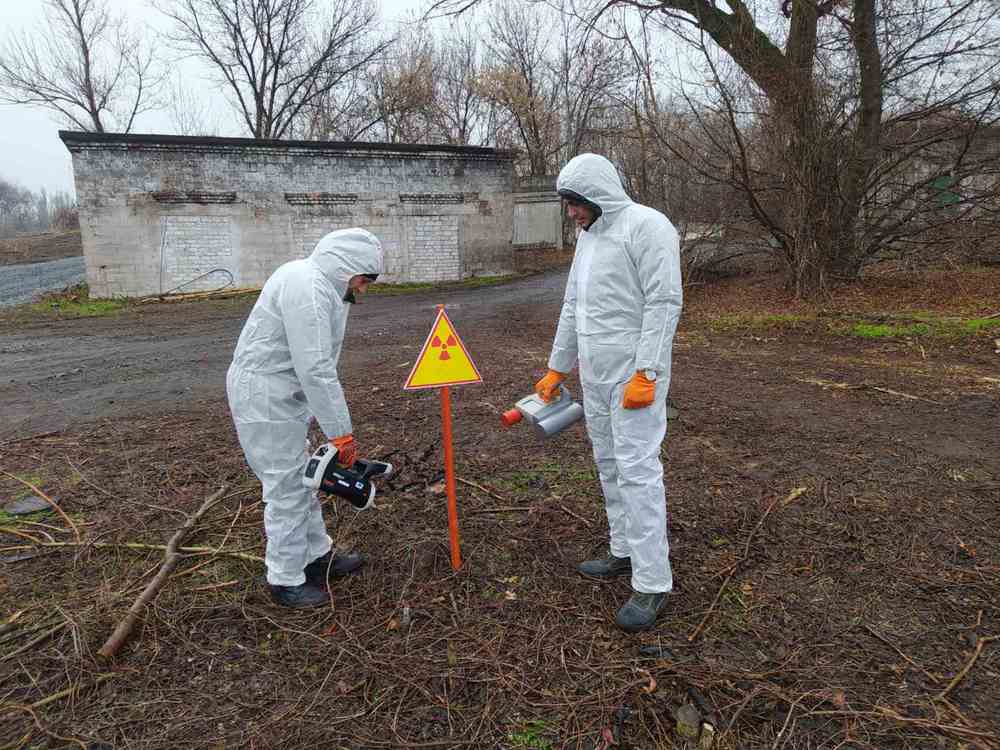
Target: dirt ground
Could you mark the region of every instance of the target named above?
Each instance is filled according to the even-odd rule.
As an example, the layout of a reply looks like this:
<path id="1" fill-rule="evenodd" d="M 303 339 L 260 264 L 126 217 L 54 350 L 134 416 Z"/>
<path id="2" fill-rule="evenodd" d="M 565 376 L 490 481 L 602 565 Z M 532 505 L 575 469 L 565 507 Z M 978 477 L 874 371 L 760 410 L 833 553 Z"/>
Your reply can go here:
<path id="1" fill-rule="evenodd" d="M 0 239 L 0 266 L 40 262 L 83 255 L 81 234 L 79 230 L 67 232 L 48 232 L 22 235 L 16 238 Z"/>
<path id="2" fill-rule="evenodd" d="M 573 566 L 606 542 L 606 523 L 585 432 L 580 425 L 543 444 L 524 429 L 501 430 L 498 418 L 543 373 L 565 277 L 549 273 L 495 288 L 369 298 L 353 312 L 340 370 L 363 453 L 397 463 L 400 473 L 379 492 L 379 510 L 360 515 L 328 502 L 328 518 L 338 542 L 370 556 L 362 574 L 335 583 L 329 608 L 292 615 L 270 604 L 261 586 L 261 496 L 238 448 L 223 394 L 224 371 L 251 300 L 144 306 L 95 320 L 0 320 L 0 497 L 19 497 L 27 480 L 56 500 L 68 515 L 0 516 L 0 618 L 15 619 L 0 631 L 0 747 L 683 748 L 675 730 L 675 708 L 690 702 L 716 727 L 715 748 L 1000 748 L 1000 584 L 1000 364 L 994 327 L 967 336 L 895 336 L 871 340 L 837 333 L 841 321 L 910 321 L 926 314 L 985 319 L 996 312 L 1000 270 L 987 271 L 867 280 L 831 300 L 807 305 L 790 299 L 770 277 L 690 287 L 675 347 L 671 397 L 680 410 L 664 446 L 675 590 L 654 631 L 629 637 L 613 628 L 614 612 L 628 595 L 628 579 L 603 584 L 578 577 Z M 401 391 L 439 302 L 443 302 L 486 382 L 452 389 L 463 568 L 450 567 L 437 393 Z M 187 539 L 187 555 L 115 659 L 103 661 L 96 652 L 160 565 L 162 546 L 203 500 L 225 484 L 227 491 Z"/>

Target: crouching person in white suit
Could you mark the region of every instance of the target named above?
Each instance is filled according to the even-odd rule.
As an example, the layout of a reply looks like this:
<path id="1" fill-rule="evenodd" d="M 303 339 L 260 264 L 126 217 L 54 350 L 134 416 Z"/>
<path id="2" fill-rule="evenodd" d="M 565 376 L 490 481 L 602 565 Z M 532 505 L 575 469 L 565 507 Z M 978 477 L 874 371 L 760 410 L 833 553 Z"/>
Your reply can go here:
<path id="1" fill-rule="evenodd" d="M 318 497 L 301 481 L 309 457 L 306 451 L 308 423 L 313 415 L 338 452 L 336 462 L 350 467 L 358 456 L 351 419 L 336 370 L 351 304 L 383 270 L 383 253 L 379 241 L 370 232 L 354 227 L 325 235 L 308 258 L 285 263 L 268 279 L 241 332 L 227 376 L 227 395 L 241 446 L 263 489 L 267 580 L 272 599 L 282 606 L 297 608 L 318 606 L 328 602 L 327 575 L 340 576 L 356 571 L 365 561 L 359 553 L 336 553 L 326 529 Z"/>

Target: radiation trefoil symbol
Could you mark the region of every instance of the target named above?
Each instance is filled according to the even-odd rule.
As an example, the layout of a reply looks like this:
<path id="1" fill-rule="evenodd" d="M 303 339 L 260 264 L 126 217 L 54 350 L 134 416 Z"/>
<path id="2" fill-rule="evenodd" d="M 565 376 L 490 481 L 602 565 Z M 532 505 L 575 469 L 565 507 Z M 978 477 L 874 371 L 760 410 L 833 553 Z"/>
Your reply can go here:
<path id="1" fill-rule="evenodd" d="M 448 347 L 454 347 L 457 345 L 457 341 L 453 335 L 449 335 L 445 341 L 441 340 L 440 336 L 435 335 L 430 345 L 435 348 L 441 348 L 438 358 L 440 360 L 447 360 L 451 358 L 451 356 L 448 352 Z"/>

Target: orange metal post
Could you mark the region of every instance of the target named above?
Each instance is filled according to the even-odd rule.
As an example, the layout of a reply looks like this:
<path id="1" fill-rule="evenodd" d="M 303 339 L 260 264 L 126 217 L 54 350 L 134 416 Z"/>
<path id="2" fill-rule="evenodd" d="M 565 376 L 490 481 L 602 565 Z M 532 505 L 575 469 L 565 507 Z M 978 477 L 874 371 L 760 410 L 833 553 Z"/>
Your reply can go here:
<path id="1" fill-rule="evenodd" d="M 462 564 L 460 552 L 458 522 L 451 425 L 451 409 L 449 388 L 445 386 L 440 389 L 441 397 L 446 482 L 448 503 L 448 513 L 451 551 L 451 558 L 453 569 L 458 570 Z"/>

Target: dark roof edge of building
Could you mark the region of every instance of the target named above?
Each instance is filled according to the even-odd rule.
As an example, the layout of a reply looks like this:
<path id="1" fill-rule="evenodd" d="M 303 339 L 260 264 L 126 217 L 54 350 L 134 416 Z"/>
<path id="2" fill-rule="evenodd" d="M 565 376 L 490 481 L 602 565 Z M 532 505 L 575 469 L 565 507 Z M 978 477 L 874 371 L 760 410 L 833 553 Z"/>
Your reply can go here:
<path id="1" fill-rule="evenodd" d="M 320 141 L 286 140 L 157 134 L 130 134 L 59 130 L 58 135 L 67 147 L 73 144 L 110 144 L 119 143 L 156 146 L 165 145 L 200 147 L 231 147 L 302 148 L 306 149 L 371 152 L 412 153 L 417 154 L 444 153 L 480 157 L 491 157 L 501 159 L 513 159 L 516 152 L 485 147 L 441 144 L 401 144 L 352 141 Z"/>

